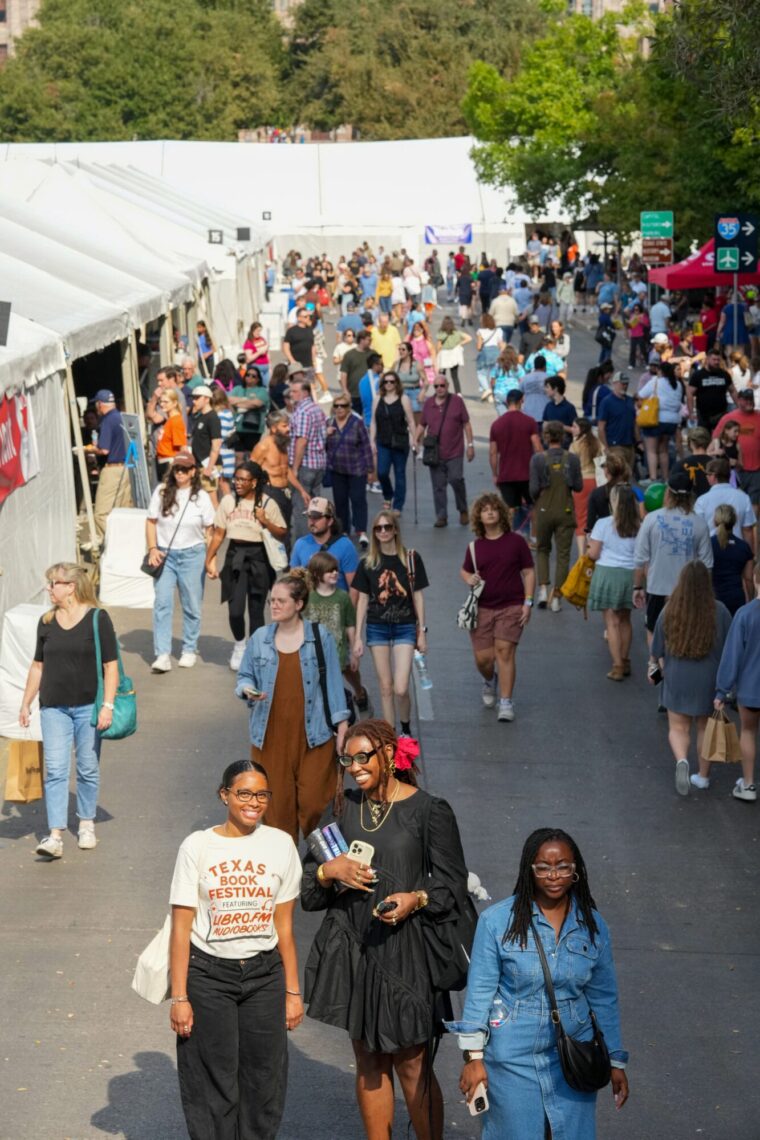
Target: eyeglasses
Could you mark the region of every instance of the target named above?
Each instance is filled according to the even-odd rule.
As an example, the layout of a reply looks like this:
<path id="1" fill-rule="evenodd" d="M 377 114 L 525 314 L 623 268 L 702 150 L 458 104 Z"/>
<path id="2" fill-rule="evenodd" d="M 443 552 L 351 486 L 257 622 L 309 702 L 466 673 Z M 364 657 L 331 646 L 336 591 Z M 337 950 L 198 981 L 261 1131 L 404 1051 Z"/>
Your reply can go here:
<path id="1" fill-rule="evenodd" d="M 445 390 L 448 386 L 445 384 L 435 384 L 433 385 L 434 389 L 436 389 Z"/>
<path id="2" fill-rule="evenodd" d="M 235 475 L 232 482 L 238 483 L 242 483 L 253 482 L 252 477 L 248 476 L 239 476 Z"/>
<path id="3" fill-rule="evenodd" d="M 562 879 L 571 877 L 575 871 L 576 864 L 574 863 L 561 863 L 554 866 L 543 864 L 533 864 L 532 868 L 537 878 L 545 878 L 556 877 Z"/>
<path id="4" fill-rule="evenodd" d="M 73 583 L 68 582 L 61 580 L 53 580 L 47 582 L 46 587 L 47 589 L 51 589 L 57 586 L 64 585 L 73 585 Z"/>
<path id="5" fill-rule="evenodd" d="M 347 409 L 350 405 L 346 403 L 338 402 L 333 401 L 333 409 Z"/>
<path id="6" fill-rule="evenodd" d="M 393 524 L 384 523 L 380 523 L 374 527 L 374 532 L 379 533 L 387 531 L 394 532 L 395 528 Z"/>
<path id="7" fill-rule="evenodd" d="M 375 748 L 368 752 L 358 752 L 352 755 L 347 754 L 337 755 L 338 763 L 344 768 L 349 768 L 353 763 L 357 763 L 361 765 L 366 765 L 372 757 L 377 754 L 379 749 Z"/>
<path id="8" fill-rule="evenodd" d="M 387 386 L 387 385 L 391 385 L 395 386 L 396 382 L 394 379 L 388 379 L 383 381 L 383 384 Z"/>
<path id="9" fill-rule="evenodd" d="M 315 512 L 308 512 L 306 517 L 310 520 L 316 520 L 325 518 L 329 517 L 325 513 Z"/>
<path id="10" fill-rule="evenodd" d="M 248 789 L 234 789 L 226 788 L 241 802 L 246 803 L 255 801 L 261 805 L 267 804 L 272 798 L 273 793 L 269 790 L 258 790 L 256 791 Z"/>

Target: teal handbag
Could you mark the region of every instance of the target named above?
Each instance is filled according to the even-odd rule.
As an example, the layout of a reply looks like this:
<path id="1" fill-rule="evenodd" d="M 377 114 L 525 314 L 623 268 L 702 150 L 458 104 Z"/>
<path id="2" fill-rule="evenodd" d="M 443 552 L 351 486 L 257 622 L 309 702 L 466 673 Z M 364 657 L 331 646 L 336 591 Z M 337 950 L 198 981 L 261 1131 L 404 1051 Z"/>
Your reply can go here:
<path id="1" fill-rule="evenodd" d="M 114 707 L 111 725 L 100 733 L 102 738 L 116 740 L 128 737 L 135 733 L 137 728 L 137 710 L 136 695 L 131 678 L 124 673 L 118 639 L 116 643 L 119 677 L 119 682 L 114 699 Z M 99 611 L 96 607 L 93 611 L 93 625 L 98 683 L 96 698 L 90 723 L 96 727 L 100 709 L 103 703 L 104 689 L 101 648 L 99 630 Z"/>

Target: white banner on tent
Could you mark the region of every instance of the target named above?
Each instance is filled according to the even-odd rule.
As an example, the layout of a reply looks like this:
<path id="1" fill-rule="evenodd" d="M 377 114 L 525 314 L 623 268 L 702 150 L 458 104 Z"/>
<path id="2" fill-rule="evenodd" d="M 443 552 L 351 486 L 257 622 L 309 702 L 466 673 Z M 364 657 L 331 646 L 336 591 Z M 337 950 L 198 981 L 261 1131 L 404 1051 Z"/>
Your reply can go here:
<path id="1" fill-rule="evenodd" d="M 473 239 L 471 223 L 455 225 L 425 225 L 425 244 L 471 244 Z"/>

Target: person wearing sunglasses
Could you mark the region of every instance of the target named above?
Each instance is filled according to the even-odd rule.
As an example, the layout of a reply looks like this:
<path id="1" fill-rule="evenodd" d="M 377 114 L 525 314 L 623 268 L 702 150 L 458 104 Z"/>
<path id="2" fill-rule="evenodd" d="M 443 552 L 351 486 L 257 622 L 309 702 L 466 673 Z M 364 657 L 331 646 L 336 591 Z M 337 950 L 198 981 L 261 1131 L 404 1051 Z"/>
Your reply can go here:
<path id="1" fill-rule="evenodd" d="M 467 461 L 471 462 L 475 456 L 472 425 L 464 400 L 460 395 L 450 393 L 447 379 L 439 374 L 434 378 L 433 395 L 425 400 L 420 423 L 417 428 L 416 443 L 420 444 L 426 433 L 436 437 L 438 441 L 438 463 L 429 466 L 436 518 L 434 527 L 441 528 L 448 525 L 448 511 L 447 488 L 451 485 L 461 525 L 469 525 L 469 517 L 466 487 L 463 472 L 463 464 L 466 444 Z"/>
<path id="2" fill-rule="evenodd" d="M 287 1033 L 301 1024 L 304 1010 L 293 929 L 293 916 L 302 876 L 297 850 L 290 835 L 264 823 L 273 797 L 265 767 L 248 759 L 232 762 L 224 771 L 217 793 L 227 812 L 223 824 L 191 833 L 180 845 L 170 891 L 172 922 L 170 944 L 170 1027 L 175 1034 L 180 1092 L 188 1133 L 193 1140 L 234 1136 L 275 1140 L 285 1103 L 288 1061 Z"/>
<path id="3" fill-rule="evenodd" d="M 366 548 L 369 542 L 366 532 L 368 511 L 367 498 L 367 484 L 373 477 L 375 464 L 369 434 L 362 417 L 352 411 L 350 399 L 342 392 L 333 400 L 332 415 L 328 420 L 326 435 L 326 478 L 332 486 L 336 515 L 345 535 L 351 535 L 352 526 L 361 547 Z"/>
<path id="4" fill-rule="evenodd" d="M 467 905 L 467 873 L 457 823 L 450 805 L 417 787 L 417 741 L 398 738 L 387 722 L 372 718 L 353 726 L 346 734 L 334 814 L 346 842 L 364 841 L 375 848 L 371 866 L 342 855 L 318 866 L 311 855 L 305 857 L 301 899 L 304 910 L 327 912 L 310 950 L 305 970 L 304 994 L 310 1018 L 344 1029 L 351 1039 L 356 1067 L 358 1103 L 367 1137 L 390 1137 L 393 1129 L 394 1081 L 397 1077 L 416 1137 L 443 1140 L 443 1101 L 431 1060 L 450 1004 L 448 993 L 435 990 L 431 985 L 424 940 L 424 925 L 438 922 Z M 356 787 L 342 791 L 345 772 L 353 779 Z"/>
<path id="5" fill-rule="evenodd" d="M 338 560 L 340 573 L 337 587 L 348 592 L 351 588 L 359 562 L 359 556 L 354 545 L 346 534 L 342 534 L 333 503 L 325 497 L 317 496 L 309 501 L 305 514 L 309 533 L 295 542 L 290 559 L 291 567 L 307 567 L 311 558 L 315 553 L 328 551 Z"/>
<path id="6" fill-rule="evenodd" d="M 585 863 L 576 842 L 563 830 L 543 827 L 533 832 L 524 843 L 514 894 L 481 913 L 472 949 L 463 1019 L 446 1027 L 456 1034 L 465 1058 L 459 1086 L 469 1103 L 481 1082 L 487 1087 L 490 1108 L 484 1115 L 483 1140 L 552 1136 L 570 1140 L 594 1140 L 597 1093 L 576 1091 L 564 1079 L 537 947 L 539 938 L 550 967 L 559 1012 L 566 1034 L 587 1042 L 595 1034 L 591 1011 L 610 1051 L 611 1091 L 616 1108 L 622 1108 L 630 1093 L 625 1068 L 629 1056 L 622 1045 L 616 976 L 609 930 L 592 897 Z"/>
<path id="7" fill-rule="evenodd" d="M 176 456 L 165 482 L 154 490 L 148 507 L 146 530 L 149 564 L 154 567 L 164 566 L 159 576 L 154 578 L 153 634 L 155 657 L 150 670 L 155 673 L 165 673 L 171 670 L 172 625 L 175 589 L 179 594 L 183 615 L 182 634 L 182 651 L 178 664 L 184 668 L 194 667 L 197 659 L 197 645 L 200 633 L 204 582 L 203 578 L 207 543 L 211 537 L 215 511 L 210 496 L 201 486 L 201 473 L 194 457 L 186 452 Z"/>
<path id="8" fill-rule="evenodd" d="M 366 644 L 370 650 L 378 677 L 384 717 L 390 724 L 395 724 L 397 702 L 402 735 L 410 735 L 411 706 L 409 692 L 410 677 L 415 648 L 424 655 L 427 651 L 424 598 L 423 591 L 429 584 L 424 564 L 418 552 L 404 548 L 397 517 L 390 511 L 381 511 L 373 521 L 368 552 L 361 560 L 353 582 L 357 595 L 357 616 L 354 655 L 357 659 L 363 655 L 365 640 L 364 630 L 366 624 Z"/>

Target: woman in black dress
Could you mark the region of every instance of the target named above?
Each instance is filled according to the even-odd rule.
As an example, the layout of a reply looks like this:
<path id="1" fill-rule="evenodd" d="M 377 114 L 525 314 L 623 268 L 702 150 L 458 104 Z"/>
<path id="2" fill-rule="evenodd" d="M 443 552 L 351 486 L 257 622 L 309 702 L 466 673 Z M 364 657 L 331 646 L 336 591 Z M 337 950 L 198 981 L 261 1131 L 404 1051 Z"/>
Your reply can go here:
<path id="1" fill-rule="evenodd" d="M 328 911 L 311 948 L 305 971 L 305 995 L 309 1017 L 346 1030 L 352 1039 L 357 1069 L 357 1097 L 367 1138 L 377 1140 L 391 1136 L 394 1112 L 394 1071 L 399 1080 L 417 1140 L 441 1140 L 443 1133 L 443 1099 L 432 1068 L 433 1046 L 450 1007 L 447 993 L 435 991 L 429 978 L 422 926 L 464 911 L 467 894 L 467 874 L 457 824 L 449 804 L 418 789 L 414 760 L 419 748 L 407 737 L 399 741 L 388 722 L 370 719 L 349 728 L 340 762 L 356 782 L 356 789 L 337 792 L 335 815 L 348 846 L 357 839 L 375 848 L 370 866 L 343 855 L 319 865 L 307 855 L 301 894 L 303 909 Z M 396 904 L 383 914 L 376 909 L 383 902 Z"/>

